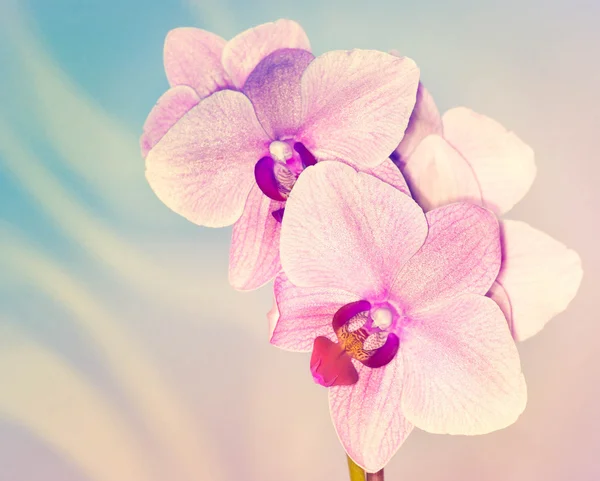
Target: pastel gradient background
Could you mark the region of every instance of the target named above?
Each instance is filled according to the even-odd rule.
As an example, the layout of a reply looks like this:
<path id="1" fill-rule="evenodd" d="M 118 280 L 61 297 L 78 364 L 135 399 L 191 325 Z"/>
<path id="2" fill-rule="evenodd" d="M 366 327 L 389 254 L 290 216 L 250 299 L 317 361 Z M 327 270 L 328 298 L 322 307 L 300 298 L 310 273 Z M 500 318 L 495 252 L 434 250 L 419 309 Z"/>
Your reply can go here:
<path id="1" fill-rule="evenodd" d="M 519 346 L 529 387 L 529 406 L 518 422 L 508 429 L 481 437 L 438 436 L 415 431 L 387 468 L 387 480 L 551 481 L 600 480 L 600 324 L 597 313 L 600 281 L 600 169 L 597 146 L 600 126 L 599 2 L 595 0 L 427 0 L 412 1 L 282 0 L 0 0 L 0 481 L 323 481 L 347 479 L 344 454 L 329 418 L 325 390 L 311 383 L 307 356 L 287 353 L 268 345 L 266 314 L 271 302 L 269 287 L 253 293 L 236 293 L 227 284 L 227 263 L 230 229 L 213 230 L 194 226 L 161 205 L 146 183 L 137 141 L 146 115 L 167 84 L 162 67 L 162 44 L 167 31 L 178 26 L 200 26 L 228 38 L 250 26 L 288 16 L 303 24 L 317 53 L 338 48 L 397 49 L 420 63 L 422 78 L 443 110 L 462 104 L 501 121 L 535 148 L 539 175 L 530 193 L 508 217 L 527 221 L 580 252 L 586 269 L 579 296 L 535 338 Z"/>

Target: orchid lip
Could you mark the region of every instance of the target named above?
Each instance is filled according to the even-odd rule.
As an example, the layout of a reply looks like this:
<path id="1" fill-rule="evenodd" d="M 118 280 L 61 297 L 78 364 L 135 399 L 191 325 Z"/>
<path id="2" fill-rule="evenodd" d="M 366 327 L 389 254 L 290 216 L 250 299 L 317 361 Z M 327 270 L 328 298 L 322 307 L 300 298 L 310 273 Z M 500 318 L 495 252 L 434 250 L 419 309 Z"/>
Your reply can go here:
<path id="1" fill-rule="evenodd" d="M 393 333 L 389 333 L 385 344 L 375 350 L 373 354 L 366 360 L 361 362 L 368 367 L 375 368 L 381 367 L 391 362 L 398 352 L 400 341 L 398 336 Z"/>
<path id="2" fill-rule="evenodd" d="M 397 334 L 390 331 L 397 316 L 395 309 L 386 302 L 373 304 L 366 300 L 360 300 L 343 306 L 333 315 L 332 326 L 339 342 L 340 349 L 367 367 L 376 368 L 384 366 L 393 360 L 399 349 L 400 340 Z M 379 336 L 386 342 L 374 346 L 369 340 L 373 336 Z"/>
<path id="3" fill-rule="evenodd" d="M 276 165 L 275 160 L 267 156 L 260 159 L 255 165 L 254 173 L 256 182 L 258 186 L 265 195 L 273 200 L 280 201 L 286 201 L 288 192 L 282 192 L 282 186 L 276 175 L 275 169 Z M 282 164 L 278 162 L 277 164 Z"/>
<path id="4" fill-rule="evenodd" d="M 332 324 L 334 331 L 339 329 L 349 322 L 351 318 L 362 312 L 370 310 L 371 306 L 369 302 L 365 300 L 361 300 L 351 303 L 347 304 L 341 307 L 335 314 L 333 318 Z"/>
<path id="5" fill-rule="evenodd" d="M 298 177 L 306 167 L 316 164 L 317 161 L 313 154 L 300 142 L 295 142 L 292 149 L 290 145 L 291 140 L 274 140 L 269 145 L 269 150 L 270 156 L 263 156 L 255 165 L 254 173 L 256 182 L 263 194 L 273 200 L 282 202 L 286 201 Z M 280 223 L 279 214 L 273 214 Z"/>
<path id="6" fill-rule="evenodd" d="M 303 143 L 299 142 L 295 142 L 293 147 L 300 157 L 303 167 L 305 168 L 309 166 L 316 165 L 317 161 L 315 157 L 306 147 Z"/>
<path id="7" fill-rule="evenodd" d="M 311 371 L 313 378 L 316 383 L 326 387 L 341 385 L 350 385 L 355 384 L 358 380 L 358 374 L 348 354 L 342 349 L 341 345 L 332 341 L 328 337 L 320 336 L 315 339 L 310 362 Z"/>

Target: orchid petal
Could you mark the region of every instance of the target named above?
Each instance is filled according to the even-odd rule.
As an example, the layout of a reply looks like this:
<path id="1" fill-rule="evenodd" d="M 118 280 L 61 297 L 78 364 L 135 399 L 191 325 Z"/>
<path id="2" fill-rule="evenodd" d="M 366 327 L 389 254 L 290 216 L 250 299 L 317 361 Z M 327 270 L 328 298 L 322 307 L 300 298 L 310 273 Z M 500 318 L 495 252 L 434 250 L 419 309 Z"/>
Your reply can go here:
<path id="1" fill-rule="evenodd" d="M 400 170 L 399 169 L 390 158 L 386 158 L 381 164 L 373 168 L 368 168 L 364 167 L 360 169 L 363 172 L 367 173 L 376 177 L 393 186 L 410 197 L 411 194 L 407 184 Z"/>
<path id="2" fill-rule="evenodd" d="M 273 297 L 273 302 L 271 308 L 267 313 L 267 318 L 269 326 L 269 339 L 272 339 L 275 329 L 280 317 L 280 315 L 275 295 Z"/>
<path id="3" fill-rule="evenodd" d="M 565 310 L 576 294 L 580 285 L 583 273 L 580 258 L 577 253 L 555 239 L 523 222 L 507 220 L 502 225 L 504 250 L 502 265 L 497 281 L 503 290 L 496 288 L 490 296 L 502 306 L 513 331 L 513 335 L 516 340 L 522 341 L 538 333 L 551 318 Z"/>
<path id="4" fill-rule="evenodd" d="M 250 74 L 262 59 L 276 50 L 290 48 L 310 51 L 310 43 L 306 34 L 300 25 L 292 20 L 282 19 L 275 22 L 266 23 L 247 30 L 237 35 L 225 45 L 222 55 L 222 62 L 225 69 L 229 74 L 235 86 L 241 88 Z"/>
<path id="5" fill-rule="evenodd" d="M 148 154 L 146 161 L 146 176 L 155 193 L 168 207 L 196 224 L 212 227 L 219 227 L 232 224 L 241 216 L 246 199 L 254 182 L 254 165 L 268 150 L 268 138 L 257 120 L 250 102 L 242 93 L 226 90 L 215 93 L 202 101 L 173 126 Z"/>
<path id="6" fill-rule="evenodd" d="M 518 352 L 508 329 L 503 315 L 497 305 L 487 297 L 468 294 L 411 314 L 411 322 L 404 328 L 401 346 L 405 369 L 402 410 L 408 419 L 418 427 L 431 433 L 476 435 L 488 433 L 506 427 L 514 422 L 523 411 L 527 400 L 526 386 L 521 370 Z"/>
<path id="7" fill-rule="evenodd" d="M 426 216 L 429 226 L 429 232 L 423 247 L 412 257 L 399 274 L 391 290 L 396 299 L 404 305 L 406 309 L 414 309 L 465 293 L 486 294 L 497 276 L 501 261 L 501 248 L 498 222 L 493 213 L 481 207 L 466 203 L 455 203 L 428 212 Z"/>
<path id="8" fill-rule="evenodd" d="M 312 349 L 315 338 L 322 336 L 336 340 L 332 325 L 333 318 L 337 311 L 343 306 L 358 300 L 356 295 L 339 289 L 329 288 L 305 288 L 294 286 L 287 278 L 283 272 L 275 279 L 275 303 L 276 309 L 271 312 L 269 318 L 272 328 L 271 343 L 283 349 L 294 351 L 307 352 Z"/>
<path id="9" fill-rule="evenodd" d="M 470 201 L 482 205 L 479 185 L 469 165 L 459 153 L 455 150 L 442 138 L 436 135 L 432 135 L 425 138 L 418 146 L 412 154 L 407 164 L 402 167 L 403 174 L 414 198 L 425 211 L 457 201 Z"/>
<path id="10" fill-rule="evenodd" d="M 400 447 L 414 427 L 404 416 L 401 409 L 403 369 L 402 357 L 398 355 L 388 365 L 373 370 L 355 361 L 354 365 L 358 372 L 358 382 L 350 386 L 336 386 L 329 389 L 330 410 L 338 436 L 348 455 L 360 466 L 369 472 L 377 472 L 385 466 Z"/>
<path id="11" fill-rule="evenodd" d="M 300 81 L 302 74 L 314 57 L 309 51 L 298 49 L 280 49 L 270 54 L 261 61 L 252 72 L 244 84 L 243 91 L 253 103 L 256 114 L 266 132 L 273 138 L 281 138 L 295 134 L 302 119 L 302 103 Z"/>
<path id="12" fill-rule="evenodd" d="M 419 75 L 419 71 L 412 59 L 395 57 L 386 53 L 366 50 L 332 51 L 318 57 L 307 67 L 302 78 L 302 88 L 304 123 L 297 136 L 317 158 L 324 159 L 346 160 L 361 165 L 374 167 L 392 152 L 399 144 L 414 106 Z"/>
<path id="13" fill-rule="evenodd" d="M 283 207 L 285 203 L 271 200 L 262 193 L 258 186 L 254 186 L 251 191 L 246 201 L 243 213 L 239 220 L 234 224 L 230 251 L 229 270 L 229 281 L 234 288 L 240 290 L 252 290 L 262 286 L 273 278 L 280 271 L 279 250 L 279 239 L 281 223 L 276 220 L 272 213 Z"/>
<path id="14" fill-rule="evenodd" d="M 518 340 L 514 329 L 511 303 L 507 293 L 503 286 L 497 281 L 495 281 L 486 295 L 496 302 L 496 303 L 504 314 L 510 331 L 516 342 Z"/>
<path id="15" fill-rule="evenodd" d="M 518 137 L 493 119 L 462 107 L 452 109 L 446 112 L 443 117 L 444 138 L 466 159 L 473 171 L 480 186 L 485 205 L 499 214 L 505 213 L 524 197 L 532 184 L 536 174 L 536 169 L 533 150 Z"/>
<path id="16" fill-rule="evenodd" d="M 411 114 L 410 119 L 402 140 L 396 149 L 392 156 L 398 165 L 404 165 L 408 160 L 415 149 L 424 138 L 431 134 L 442 135 L 442 119 L 432 96 L 419 81 L 415 106 Z"/>
<path id="17" fill-rule="evenodd" d="M 143 127 L 143 134 L 140 140 L 140 144 L 143 157 L 145 158 L 154 145 L 165 135 L 167 131 L 193 107 L 199 103 L 200 98 L 194 89 L 187 86 L 181 85 L 172 88 L 162 95 L 150 113 Z"/>
<path id="18" fill-rule="evenodd" d="M 221 57 L 223 49 L 226 43 L 224 39 L 210 32 L 195 28 L 187 27 L 172 30 L 167 34 L 164 47 L 164 61 L 167 78 L 171 86 L 186 85 L 195 89 L 201 98 L 206 97 L 218 90 L 231 87 L 232 83 L 221 63 Z"/>
<path id="19" fill-rule="evenodd" d="M 310 287 L 332 287 L 354 292 L 364 297 L 385 292 L 397 273 L 405 263 L 422 245 L 426 236 L 427 228 L 423 212 L 412 199 L 387 183 L 365 173 L 358 173 L 352 168 L 340 162 L 322 161 L 304 171 L 298 179 L 287 202 L 285 216 L 282 228 L 281 257 L 283 268 L 291 282 L 299 286 Z"/>

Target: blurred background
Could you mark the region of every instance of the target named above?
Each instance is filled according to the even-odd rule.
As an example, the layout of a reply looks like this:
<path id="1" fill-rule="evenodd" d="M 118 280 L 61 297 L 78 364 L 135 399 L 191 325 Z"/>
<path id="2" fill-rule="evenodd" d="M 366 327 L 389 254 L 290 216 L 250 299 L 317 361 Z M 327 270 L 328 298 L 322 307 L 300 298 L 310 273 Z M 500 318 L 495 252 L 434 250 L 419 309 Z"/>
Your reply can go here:
<path id="1" fill-rule="evenodd" d="M 226 280 L 230 229 L 199 228 L 171 212 L 150 192 L 137 142 L 146 115 L 167 86 L 161 62 L 164 34 L 177 26 L 197 26 L 230 38 L 246 28 L 286 16 L 302 23 L 317 54 L 336 48 L 396 49 L 418 61 L 424 82 L 442 110 L 462 104 L 496 119 L 534 146 L 539 174 L 530 194 L 508 215 L 543 230 L 581 253 L 585 272 L 578 298 L 538 336 L 519 346 L 529 387 L 529 406 L 518 422 L 508 429 L 481 437 L 435 436 L 415 430 L 385 471 L 389 481 L 525 481 L 600 480 L 600 361 L 600 323 L 598 318 L 600 170 L 597 142 L 600 122 L 599 3 L 595 0 L 424 0 L 416 1 L 227 0 L 0 0 L 0 481 L 326 481 L 347 479 L 345 457 L 329 418 L 326 391 L 311 382 L 307 355 L 285 353 L 269 345 L 266 313 L 272 301 L 269 286 L 252 293 L 235 293 Z"/>

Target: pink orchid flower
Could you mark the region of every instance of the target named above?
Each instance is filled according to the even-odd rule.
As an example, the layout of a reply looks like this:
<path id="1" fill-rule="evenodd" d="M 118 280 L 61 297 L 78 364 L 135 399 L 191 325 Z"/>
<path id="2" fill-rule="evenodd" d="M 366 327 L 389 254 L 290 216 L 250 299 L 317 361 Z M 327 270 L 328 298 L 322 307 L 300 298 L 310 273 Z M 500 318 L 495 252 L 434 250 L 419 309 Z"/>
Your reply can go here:
<path id="1" fill-rule="evenodd" d="M 297 22 L 278 20 L 243 32 L 228 42 L 211 33 L 192 28 L 178 29 L 169 33 L 165 45 L 165 69 L 172 88 L 163 95 L 147 119 L 141 143 L 146 160 L 146 176 L 155 193 L 168 207 L 193 222 L 203 226 L 220 227 L 234 224 L 230 254 L 229 279 L 235 289 L 250 290 L 265 284 L 279 272 L 279 235 L 286 201 L 303 169 L 323 159 L 342 160 L 384 177 L 392 183 L 405 184 L 391 162 L 372 162 L 389 155 L 400 141 L 414 105 L 419 73 L 414 61 L 380 52 L 361 50 L 329 52 L 316 58 L 311 54 L 308 38 Z"/>
<path id="2" fill-rule="evenodd" d="M 392 156 L 402 171 L 414 198 L 426 211 L 459 200 L 469 200 L 492 210 L 498 215 L 506 214 L 526 194 L 534 180 L 536 169 L 532 149 L 514 134 L 493 120 L 463 107 L 450 109 L 441 117 L 431 96 L 423 86 L 419 85 L 416 105 L 402 141 Z M 521 221 L 503 220 L 501 226 L 503 251 L 502 264 L 499 275 L 488 294 L 497 302 L 504 312 L 515 340 L 522 341 L 538 333 L 551 318 L 565 310 L 576 294 L 582 279 L 581 261 L 577 253 L 546 234 Z"/>
<path id="3" fill-rule="evenodd" d="M 272 344 L 293 351 L 312 351 L 311 368 L 315 381 L 329 388 L 330 411 L 339 437 L 351 459 L 371 473 L 384 467 L 415 426 L 432 433 L 481 434 L 506 427 L 515 421 L 526 405 L 526 388 L 517 351 L 501 309 L 485 295 L 497 276 L 501 260 L 498 220 L 492 212 L 471 203 L 454 203 L 425 213 L 412 198 L 379 179 L 338 162 L 323 162 L 307 169 L 288 198 L 281 236 L 281 260 L 284 272 L 275 279 L 276 304 L 270 314 Z"/>

